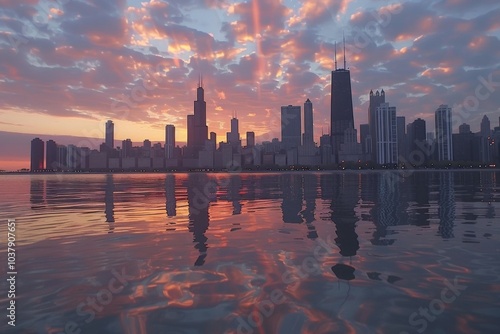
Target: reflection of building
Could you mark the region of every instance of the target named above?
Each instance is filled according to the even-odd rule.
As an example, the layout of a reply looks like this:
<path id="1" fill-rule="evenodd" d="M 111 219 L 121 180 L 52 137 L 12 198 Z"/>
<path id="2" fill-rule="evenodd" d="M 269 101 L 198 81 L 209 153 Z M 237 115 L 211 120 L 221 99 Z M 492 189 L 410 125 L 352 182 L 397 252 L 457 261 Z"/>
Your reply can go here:
<path id="1" fill-rule="evenodd" d="M 45 180 L 36 178 L 32 176 L 30 180 L 30 197 L 31 209 L 36 209 L 41 208 L 44 203 L 45 184 Z"/>
<path id="2" fill-rule="evenodd" d="M 312 224 L 315 220 L 316 201 L 317 195 L 317 175 L 311 174 L 303 174 L 303 183 L 304 197 L 305 207 L 302 213 L 303 219 L 307 225 L 308 231 L 307 238 L 315 240 L 318 236 L 315 226 Z"/>
<path id="3" fill-rule="evenodd" d="M 176 215 L 176 207 L 175 186 L 175 181 L 176 183 L 175 175 L 170 174 L 165 176 L 165 188 L 166 208 L 166 212 L 168 217 L 175 217 Z"/>
<path id="4" fill-rule="evenodd" d="M 280 177 L 280 188 L 282 189 L 282 193 L 283 199 L 281 207 L 283 216 L 283 223 L 302 223 L 302 218 L 300 214 L 302 210 L 302 183 L 301 176 L 297 174 L 281 174 Z"/>
<path id="5" fill-rule="evenodd" d="M 388 227 L 398 225 L 407 220 L 405 216 L 405 207 L 407 204 L 403 195 L 404 192 L 400 190 L 401 184 L 400 175 L 395 171 L 387 171 L 374 175 L 377 179 L 378 183 L 376 187 L 377 197 L 376 203 L 371 212 L 373 221 L 376 227 L 371 243 L 375 245 L 390 245 L 394 243 L 395 239 L 386 239 L 388 235 L 394 234 L 394 232 L 388 229 Z"/>
<path id="6" fill-rule="evenodd" d="M 241 197 L 239 192 L 241 187 L 241 176 L 237 175 L 231 175 L 229 179 L 229 184 L 227 192 L 228 200 L 232 201 L 233 207 L 233 215 L 241 214 L 242 204 L 240 203 Z"/>
<path id="7" fill-rule="evenodd" d="M 114 228 L 114 221 L 115 223 L 114 214 L 114 183 L 113 176 L 112 174 L 108 174 L 107 176 L 106 174 L 105 196 L 105 212 L 106 222 L 109 223 L 109 229 L 111 233 Z"/>
<path id="8" fill-rule="evenodd" d="M 412 189 L 411 193 L 414 197 L 415 204 L 414 217 L 412 217 L 415 225 L 420 226 L 430 226 L 429 199 L 429 184 L 431 181 L 429 173 L 414 173 L 410 179 Z"/>
<path id="9" fill-rule="evenodd" d="M 439 174 L 439 183 L 438 214 L 440 221 L 438 231 L 442 238 L 446 239 L 454 237 L 453 233 L 453 229 L 455 217 L 455 209 L 454 186 L 454 174 L 449 172 L 443 172 Z"/>
<path id="10" fill-rule="evenodd" d="M 208 229 L 209 225 L 209 213 L 208 209 L 210 201 L 207 195 L 203 190 L 209 181 L 209 180 L 206 174 L 188 174 L 187 187 L 189 220 L 188 229 L 194 235 L 193 242 L 195 243 L 195 247 L 199 252 L 199 256 L 195 262 L 194 266 L 201 266 L 204 264 L 207 253 L 208 246 L 207 243 L 208 239 L 205 235 L 205 233 Z"/>

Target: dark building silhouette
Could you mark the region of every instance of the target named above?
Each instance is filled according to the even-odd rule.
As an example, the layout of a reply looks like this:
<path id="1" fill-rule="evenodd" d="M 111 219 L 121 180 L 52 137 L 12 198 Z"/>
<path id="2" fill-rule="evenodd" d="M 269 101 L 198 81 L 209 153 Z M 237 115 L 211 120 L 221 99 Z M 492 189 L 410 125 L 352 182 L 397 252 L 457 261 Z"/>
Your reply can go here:
<path id="1" fill-rule="evenodd" d="M 283 218 L 283 223 L 301 223 L 303 222 L 301 214 L 302 208 L 302 181 L 300 175 L 292 174 L 281 174 L 280 177 L 280 189 L 281 187 L 283 201 L 281 206 Z"/>
<path id="2" fill-rule="evenodd" d="M 484 114 L 480 127 L 480 134 L 485 137 L 487 137 L 491 136 L 491 124 L 489 118 L 485 115 Z"/>
<path id="3" fill-rule="evenodd" d="M 31 158 L 30 169 L 31 171 L 42 170 L 44 169 L 44 142 L 39 138 L 34 138 L 31 142 Z"/>
<path id="4" fill-rule="evenodd" d="M 296 106 L 289 105 L 287 106 L 281 106 L 281 136 L 283 146 L 286 150 L 294 148 L 298 148 L 301 144 L 301 106 Z"/>
<path id="5" fill-rule="evenodd" d="M 170 159 L 174 158 L 175 157 L 174 153 L 175 145 L 175 126 L 170 124 L 165 126 L 165 158 Z"/>
<path id="6" fill-rule="evenodd" d="M 199 82 L 197 90 L 197 99 L 194 103 L 194 115 L 188 115 L 188 146 L 193 156 L 197 157 L 199 151 L 203 149 L 205 145 L 205 142 L 208 138 L 208 128 L 206 122 L 206 103 L 204 97 L 203 80 L 201 76 L 200 77 Z"/>
<path id="7" fill-rule="evenodd" d="M 105 144 L 108 150 L 110 150 L 114 149 L 114 125 L 112 121 L 110 120 L 108 120 L 105 125 Z"/>
<path id="8" fill-rule="evenodd" d="M 304 104 L 304 126 L 303 145 L 310 145 L 314 144 L 313 118 L 313 106 L 312 102 L 308 99 L 307 99 Z"/>
<path id="9" fill-rule="evenodd" d="M 407 132 L 408 140 L 408 150 L 409 158 L 410 162 L 417 165 L 422 164 L 426 161 L 431 159 L 430 149 L 427 144 L 426 139 L 426 124 L 425 120 L 418 118 L 411 123 L 407 125 L 408 134 Z"/>
<path id="10" fill-rule="evenodd" d="M 404 116 L 398 116 L 396 117 L 397 127 L 397 131 L 398 153 L 398 160 L 401 160 L 401 156 L 402 157 L 406 158 L 407 156 L 406 147 L 407 149 L 406 142 L 406 121 Z"/>
<path id="11" fill-rule="evenodd" d="M 377 154 L 376 145 L 377 147 L 376 126 L 377 122 L 376 117 L 376 111 L 380 104 L 385 103 L 385 93 L 383 89 L 380 93 L 377 89 L 375 95 L 371 89 L 369 95 L 369 103 L 368 114 L 369 126 L 371 141 L 372 148 L 371 149 L 371 160 L 376 162 L 377 158 Z"/>
<path id="12" fill-rule="evenodd" d="M 372 145 L 370 133 L 370 129 L 369 124 L 361 124 L 360 127 L 360 138 L 362 146 L 362 151 L 364 155 L 369 155 L 371 156 Z"/>
<path id="13" fill-rule="evenodd" d="M 58 155 L 58 150 L 56 142 L 52 140 L 48 140 L 46 143 L 46 169 L 51 170 L 57 170 L 59 166 L 58 163 L 58 158 L 57 153 Z"/>
<path id="14" fill-rule="evenodd" d="M 253 132 L 247 132 L 246 135 L 246 146 L 249 147 L 254 147 L 255 145 L 255 133 Z"/>
<path id="15" fill-rule="evenodd" d="M 335 69 L 332 73 L 331 84 L 331 130 L 330 132 L 334 157 L 337 163 L 338 161 L 338 154 L 342 143 L 344 143 L 344 131 L 348 129 L 354 129 L 354 125 L 353 108 L 351 87 L 350 72 L 346 67 L 345 46 L 345 40 L 344 42 L 344 68 L 337 68 L 336 52 L 335 55 Z"/>

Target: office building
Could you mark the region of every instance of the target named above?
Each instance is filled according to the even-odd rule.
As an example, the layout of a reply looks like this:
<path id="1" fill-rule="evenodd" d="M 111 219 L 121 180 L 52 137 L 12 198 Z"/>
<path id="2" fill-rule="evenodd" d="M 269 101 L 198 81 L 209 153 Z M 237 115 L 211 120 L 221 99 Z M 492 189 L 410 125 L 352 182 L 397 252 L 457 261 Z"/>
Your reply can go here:
<path id="1" fill-rule="evenodd" d="M 335 160 L 338 161 L 338 153 L 340 149 L 340 145 L 343 143 L 345 130 L 354 128 L 353 108 L 351 87 L 350 72 L 346 67 L 345 44 L 344 40 L 344 68 L 337 68 L 336 51 L 335 54 L 335 70 L 331 72 L 332 77 L 331 80 L 331 129 L 330 133 L 332 142 L 332 147 Z"/>
<path id="2" fill-rule="evenodd" d="M 437 156 L 439 161 L 453 161 L 453 152 L 452 129 L 452 123 L 451 108 L 446 105 L 440 105 L 435 114 L 436 142 L 438 155 Z"/>
<path id="3" fill-rule="evenodd" d="M 253 132 L 246 132 L 246 146 L 250 148 L 255 146 L 255 133 Z"/>
<path id="4" fill-rule="evenodd" d="M 370 130 L 369 124 L 361 124 L 360 127 L 360 139 L 362 147 L 363 153 L 366 157 L 366 155 L 371 155 L 372 148 Z"/>
<path id="5" fill-rule="evenodd" d="M 30 170 L 32 171 L 36 171 L 43 170 L 44 168 L 44 142 L 39 137 L 35 138 L 31 141 L 31 153 Z"/>
<path id="6" fill-rule="evenodd" d="M 114 149 L 114 123 L 110 120 L 108 120 L 105 125 L 105 143 L 106 147 L 110 150 Z"/>
<path id="7" fill-rule="evenodd" d="M 188 131 L 188 146 L 190 153 L 193 157 L 197 157 L 199 151 L 205 147 L 205 143 L 208 138 L 208 128 L 206 122 L 206 103 L 204 99 L 204 94 L 203 81 L 201 75 L 199 81 L 197 92 L 197 99 L 194 103 L 194 115 L 188 115 L 187 121 Z"/>
<path id="8" fill-rule="evenodd" d="M 175 126 L 170 124 L 165 126 L 165 158 L 170 159 L 174 158 L 175 140 Z"/>
<path id="9" fill-rule="evenodd" d="M 376 147 L 377 149 L 376 127 L 377 123 L 376 118 L 376 110 L 379 105 L 385 102 L 385 93 L 383 89 L 380 93 L 377 89 L 375 95 L 371 89 L 369 96 L 369 101 L 368 116 L 370 132 L 372 147 L 371 152 L 373 161 L 377 161 L 377 156 Z"/>
<path id="10" fill-rule="evenodd" d="M 301 106 L 296 106 L 289 105 L 287 106 L 281 106 L 281 126 L 282 144 L 284 149 L 287 150 L 293 148 L 298 148 L 301 144 Z"/>
<path id="11" fill-rule="evenodd" d="M 58 151 L 56 142 L 52 140 L 48 140 L 46 143 L 46 163 L 45 165 L 47 170 L 57 170 L 59 166 L 58 167 L 57 155 Z"/>
<path id="12" fill-rule="evenodd" d="M 471 130 L 470 125 L 465 123 L 464 123 L 459 126 L 459 134 L 467 134 L 472 133 Z"/>
<path id="13" fill-rule="evenodd" d="M 376 109 L 375 117 L 376 123 L 376 140 L 377 164 L 394 164 L 398 162 L 397 133 L 396 107 L 388 105 L 390 103 L 381 103 Z"/>
<path id="14" fill-rule="evenodd" d="M 406 158 L 407 156 L 407 145 L 405 145 L 406 141 L 406 126 L 405 117 L 403 116 L 397 116 L 396 120 L 397 124 L 397 131 L 398 153 L 398 160 L 400 160 L 400 158 Z"/>
<path id="15" fill-rule="evenodd" d="M 314 145 L 313 123 L 313 107 L 312 102 L 308 99 L 307 99 L 304 104 L 304 126 L 303 145 L 310 145 L 308 146 Z"/>
<path id="16" fill-rule="evenodd" d="M 484 115 L 481 122 L 480 129 L 481 129 L 480 132 L 482 136 L 487 138 L 491 136 L 491 126 L 489 118 L 485 115 Z"/>

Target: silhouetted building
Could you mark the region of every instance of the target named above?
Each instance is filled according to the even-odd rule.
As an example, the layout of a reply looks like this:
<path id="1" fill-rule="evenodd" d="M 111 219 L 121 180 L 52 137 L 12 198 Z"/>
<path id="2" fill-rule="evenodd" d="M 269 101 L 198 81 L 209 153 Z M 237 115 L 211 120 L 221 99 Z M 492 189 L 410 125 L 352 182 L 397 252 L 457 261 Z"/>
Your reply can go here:
<path id="1" fill-rule="evenodd" d="M 372 161 L 377 161 L 377 150 L 376 152 L 377 146 L 376 127 L 377 123 L 376 116 L 376 112 L 377 108 L 380 104 L 385 103 L 385 93 L 382 88 L 381 94 L 377 89 L 375 95 L 371 89 L 369 96 L 369 105 L 368 112 L 369 126 L 372 145 L 371 153 L 372 155 Z"/>
<path id="2" fill-rule="evenodd" d="M 453 153 L 452 130 L 452 122 L 451 109 L 446 105 L 440 105 L 440 107 L 436 110 L 435 115 L 435 119 L 436 135 L 437 139 L 436 141 L 439 161 L 453 161 Z"/>
<path id="3" fill-rule="evenodd" d="M 308 99 L 307 99 L 304 104 L 304 126 L 303 145 L 312 145 L 314 144 L 313 123 L 313 106 L 312 102 Z"/>
<path id="4" fill-rule="evenodd" d="M 190 118 L 188 115 L 188 147 L 192 149 L 194 155 L 197 157 L 198 152 L 204 148 L 205 142 L 208 138 L 208 128 L 206 122 L 206 103 L 204 99 L 204 95 L 203 82 L 200 75 L 200 78 L 197 90 L 197 99 L 194 103 L 194 115 Z"/>
<path id="5" fill-rule="evenodd" d="M 239 122 L 237 118 L 233 117 L 231 120 L 231 131 L 227 133 L 227 141 L 233 148 L 237 148 L 241 146 L 240 136 L 239 131 Z"/>
<path id="6" fill-rule="evenodd" d="M 165 126 L 165 158 L 170 159 L 174 158 L 175 140 L 175 126 L 170 124 Z"/>
<path id="7" fill-rule="evenodd" d="M 133 147 L 131 139 L 127 139 L 122 141 L 122 146 L 121 150 L 122 158 L 134 157 L 133 156 Z"/>
<path id="8" fill-rule="evenodd" d="M 363 153 L 365 155 L 370 155 L 372 150 L 371 143 L 370 129 L 369 124 L 361 124 L 360 127 L 360 137 Z"/>
<path id="9" fill-rule="evenodd" d="M 482 120 L 481 123 L 481 127 L 480 125 L 481 130 L 480 132 L 483 137 L 487 137 L 486 138 L 491 136 L 491 126 L 489 118 L 485 115 L 484 115 Z"/>
<path id="10" fill-rule="evenodd" d="M 32 171 L 43 170 L 44 168 L 44 143 L 39 137 L 35 138 L 31 141 L 31 157 L 30 170 Z"/>
<path id="11" fill-rule="evenodd" d="M 247 132 L 246 135 L 246 141 L 247 145 L 246 146 L 250 148 L 255 146 L 255 133 L 253 132 Z"/>
<path id="12" fill-rule="evenodd" d="M 57 146 L 56 142 L 52 140 L 48 140 L 46 143 L 46 169 L 51 170 L 57 170 L 59 166 L 58 167 L 57 154 Z"/>
<path id="13" fill-rule="evenodd" d="M 414 164 L 423 164 L 427 160 L 431 158 L 429 148 L 427 144 L 426 135 L 426 123 L 424 119 L 419 118 L 410 123 L 407 127 L 408 132 L 407 135 L 408 139 L 409 161 Z"/>
<path id="14" fill-rule="evenodd" d="M 389 106 L 389 103 L 381 103 L 376 110 L 376 120 L 377 160 L 376 160 L 378 164 L 394 164 L 398 162 L 398 153 L 396 113 L 396 107 Z"/>
<path id="15" fill-rule="evenodd" d="M 287 106 L 281 106 L 281 127 L 282 143 L 285 150 L 299 147 L 301 144 L 301 106 L 296 106 L 289 105 Z"/>
<path id="16" fill-rule="evenodd" d="M 336 53 L 335 56 L 335 70 L 331 72 L 332 76 L 331 81 L 331 129 L 330 133 L 331 137 L 333 153 L 335 160 L 338 161 L 338 154 L 340 149 L 340 145 L 343 143 L 345 130 L 354 128 L 353 108 L 350 73 L 346 66 L 345 47 L 345 40 L 344 42 L 344 69 L 337 68 Z"/>
<path id="17" fill-rule="evenodd" d="M 115 149 L 114 148 L 114 123 L 110 120 L 108 120 L 105 125 L 105 144 L 109 150 Z"/>
<path id="18" fill-rule="evenodd" d="M 398 116 L 396 117 L 397 127 L 397 131 L 398 153 L 398 162 L 400 159 L 400 157 L 406 158 L 407 156 L 406 134 L 406 126 L 405 117 L 403 116 Z"/>
<path id="19" fill-rule="evenodd" d="M 217 148 L 217 136 L 215 132 L 210 132 L 210 139 L 209 139 L 212 144 L 213 150 L 216 150 Z"/>
<path id="20" fill-rule="evenodd" d="M 467 134 L 472 133 L 471 130 L 470 125 L 465 123 L 464 123 L 459 126 L 459 134 Z"/>

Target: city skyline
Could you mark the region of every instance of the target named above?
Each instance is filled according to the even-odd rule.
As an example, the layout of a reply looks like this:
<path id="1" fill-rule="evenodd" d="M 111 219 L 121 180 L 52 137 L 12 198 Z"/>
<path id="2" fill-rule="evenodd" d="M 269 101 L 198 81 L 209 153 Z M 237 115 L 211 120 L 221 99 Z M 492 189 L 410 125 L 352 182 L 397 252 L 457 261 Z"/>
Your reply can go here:
<path id="1" fill-rule="evenodd" d="M 474 111 L 463 113 L 463 121 L 453 127 L 455 133 L 462 122 L 469 123 L 475 132 L 485 114 L 496 127 L 500 97 L 494 91 L 499 89 L 500 27 L 495 19 L 500 11 L 500 5 L 495 2 L 476 3 L 437 1 L 424 5 L 410 1 L 378 7 L 377 3 L 365 1 L 337 2 L 286 1 L 212 2 L 199 1 L 173 2 L 110 1 L 105 4 L 87 2 L 72 7 L 64 0 L 53 2 L 7 2 L 1 10 L 7 18 L 0 23 L 6 32 L 1 39 L 4 64 L 0 72 L 7 79 L 1 82 L 0 169 L 17 169 L 29 165 L 28 147 L 31 139 L 38 136 L 46 137 L 75 136 L 67 142 L 79 143 L 78 138 L 102 138 L 104 121 L 111 119 L 118 125 L 113 137 L 122 140 L 130 137 L 134 143 L 147 138 L 153 142 L 164 141 L 164 125 L 173 124 L 176 128 L 177 142 L 182 143 L 187 139 L 187 115 L 192 113 L 192 98 L 198 76 L 203 72 L 206 99 L 207 127 L 222 139 L 229 130 L 232 111 L 238 112 L 242 133 L 254 130 L 256 143 L 279 136 L 274 129 L 279 121 L 279 107 L 283 105 L 302 105 L 308 97 L 314 105 L 314 141 L 319 143 L 322 131 L 327 132 L 330 125 L 330 73 L 335 67 L 335 44 L 345 32 L 347 67 L 351 73 L 354 127 L 368 123 L 367 112 L 370 89 L 384 89 L 391 102 L 408 121 L 418 118 L 426 120 L 429 129 L 434 129 L 434 110 L 440 104 L 473 106 Z M 33 10 L 22 16 L 22 6 Z"/>

